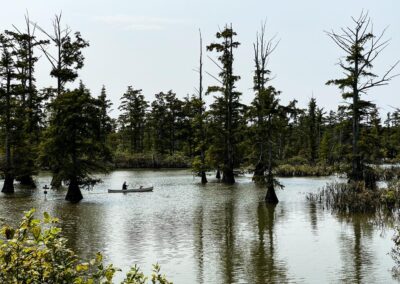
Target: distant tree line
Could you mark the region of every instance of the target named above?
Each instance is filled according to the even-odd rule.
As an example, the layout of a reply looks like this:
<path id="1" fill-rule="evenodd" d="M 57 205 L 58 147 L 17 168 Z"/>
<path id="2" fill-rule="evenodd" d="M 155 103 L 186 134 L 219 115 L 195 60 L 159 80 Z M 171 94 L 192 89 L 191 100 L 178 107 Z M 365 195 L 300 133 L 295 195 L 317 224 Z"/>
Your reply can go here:
<path id="1" fill-rule="evenodd" d="M 391 75 L 394 65 L 381 78 L 372 72 L 372 63 L 388 43 L 382 40 L 383 33 L 377 36 L 372 33 L 370 20 L 365 12 L 358 19 L 353 19 L 356 27 L 342 29 L 343 34 L 327 33 L 346 54 L 339 64 L 347 77 L 327 82 L 338 86 L 344 98 L 350 100 L 348 105 L 339 105 L 336 110 L 325 110 L 319 107 L 315 98 L 311 98 L 306 109 L 300 108 L 295 100 L 283 105 L 279 98 L 281 92 L 272 85 L 271 71 L 267 67 L 271 55 L 278 45 L 278 40 L 266 38 L 266 28 L 263 24 L 254 44 L 254 98 L 248 106 L 240 102 L 241 92 L 235 87 L 240 78 L 234 71 L 235 50 L 240 47 L 236 32 L 228 25 L 216 34 L 216 42 L 207 45 L 206 50 L 217 59 L 211 59 L 220 72 L 214 76 L 216 84 L 205 88 L 203 84 L 203 43 L 200 35 L 199 79 L 197 93 L 180 99 L 173 90 L 157 93 L 153 101 L 147 101 L 140 88 L 128 86 L 120 101 L 118 119 L 112 119 L 109 115 L 112 106 L 104 85 L 98 97 L 94 97 L 81 81 L 78 88 L 70 90 L 65 85 L 78 79 L 78 72 L 84 65 L 83 49 L 90 45 L 79 33 L 63 27 L 60 14 L 54 18 L 52 32 L 45 31 L 27 17 L 25 30 L 4 31 L 0 36 L 0 105 L 1 167 L 5 180 L 2 192 L 14 192 L 14 180 L 24 185 L 34 186 L 33 176 L 41 169 L 50 169 L 53 174 L 52 186 L 58 187 L 64 181 L 68 186 L 67 201 L 76 202 L 82 199 L 80 187 L 93 185 L 99 181 L 90 174 L 95 172 L 106 171 L 114 166 L 142 167 L 191 166 L 203 183 L 207 183 L 206 171 L 215 170 L 223 183 L 235 183 L 235 169 L 246 168 L 254 173 L 253 181 L 267 186 L 266 201 L 278 203 L 274 188 L 280 184 L 275 178 L 276 167 L 283 164 L 331 167 L 348 166 L 349 177 L 356 180 L 365 180 L 365 165 L 400 159 L 400 110 L 394 108 L 382 122 L 376 105 L 360 98 L 371 88 L 386 84 L 396 75 Z M 36 86 L 35 65 L 42 54 L 51 64 L 50 76 L 56 78 L 56 86 L 39 90 Z M 204 96 L 214 94 L 214 100 L 209 106 L 205 105 Z M 38 30 L 43 40 L 37 37 Z"/>

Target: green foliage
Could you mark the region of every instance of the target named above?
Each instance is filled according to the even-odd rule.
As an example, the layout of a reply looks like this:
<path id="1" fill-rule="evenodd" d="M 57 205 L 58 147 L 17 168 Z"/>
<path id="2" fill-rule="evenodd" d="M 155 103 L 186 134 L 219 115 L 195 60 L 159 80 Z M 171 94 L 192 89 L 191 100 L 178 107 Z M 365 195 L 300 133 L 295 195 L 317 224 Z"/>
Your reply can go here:
<path id="1" fill-rule="evenodd" d="M 381 195 L 381 201 L 388 209 L 392 209 L 399 208 L 400 206 L 400 180 L 398 179 L 394 179 L 390 181 L 389 180 L 387 188 L 382 190 Z"/>
<path id="2" fill-rule="evenodd" d="M 108 114 L 112 105 L 112 103 L 107 97 L 106 89 L 104 85 L 102 86 L 101 92 L 98 98 L 98 100 L 100 111 L 99 115 L 100 125 L 100 139 L 105 143 L 106 143 L 107 137 L 111 134 L 114 129 L 113 128 L 113 121 L 109 115 L 110 114 Z"/>
<path id="3" fill-rule="evenodd" d="M 15 73 L 15 81 L 13 84 L 13 92 L 15 96 L 15 113 L 18 114 L 15 118 L 15 123 L 12 138 L 14 151 L 12 161 L 19 166 L 14 169 L 15 178 L 22 183 L 20 184 L 34 186 L 32 176 L 37 173 L 38 169 L 36 162 L 38 150 L 38 146 L 41 128 L 44 119 L 43 106 L 46 96 L 42 93 L 37 91 L 35 84 L 34 70 L 38 58 L 34 53 L 34 49 L 40 46 L 44 46 L 49 42 L 37 39 L 30 27 L 29 19 L 26 15 L 26 31 L 22 32 L 15 28 L 16 31 L 5 31 L 5 35 L 8 37 L 12 50 L 11 54 L 13 58 Z"/>
<path id="4" fill-rule="evenodd" d="M 43 220 L 35 219 L 34 214 L 35 210 L 33 209 L 26 213 L 17 229 L 6 226 L 1 229 L 0 246 L 0 283 L 72 283 L 81 284 L 104 283 L 112 283 L 116 272 L 121 271 L 112 265 L 104 265 L 103 261 L 103 257 L 101 253 L 97 253 L 95 257 L 88 261 L 81 261 L 75 253 L 67 247 L 67 239 L 63 238 L 61 229 L 57 227 L 58 219 L 50 217 L 48 213 L 44 213 Z M 135 264 L 127 274 L 122 283 L 127 284 L 137 284 L 148 283 L 148 279 Z M 167 284 L 171 283 L 160 272 L 160 266 L 157 264 L 153 266 L 153 273 L 150 278 L 152 284 Z"/>
<path id="5" fill-rule="evenodd" d="M 315 164 L 318 159 L 318 149 L 320 142 L 321 138 L 322 118 L 323 114 L 323 110 L 317 108 L 316 98 L 311 98 L 311 99 L 308 105 L 308 110 L 307 115 L 305 119 L 307 138 L 308 154 L 307 152 L 308 159 L 311 164 Z"/>
<path id="6" fill-rule="evenodd" d="M 331 166 L 321 165 L 312 165 L 306 164 L 294 165 L 288 164 L 284 164 L 276 167 L 274 173 L 278 176 L 284 177 L 307 176 L 328 176 L 333 174 L 337 171 Z"/>
<path id="7" fill-rule="evenodd" d="M 184 118 L 183 107 L 184 103 L 176 97 L 176 94 L 171 90 L 166 93 L 161 92 L 155 95 L 156 99 L 151 103 L 150 123 L 153 139 L 153 149 L 158 153 L 163 154 L 167 153 L 172 154 L 182 146 L 183 140 L 187 138 L 182 136 L 183 132 Z"/>
<path id="8" fill-rule="evenodd" d="M 206 171 L 208 170 L 207 166 L 203 163 L 200 156 L 197 156 L 193 159 L 192 160 L 191 167 L 193 172 L 196 173 L 201 173 L 202 171 Z"/>
<path id="9" fill-rule="evenodd" d="M 101 105 L 98 99 L 93 98 L 82 83 L 79 88 L 72 91 L 65 92 L 55 98 L 49 106 L 51 112 L 50 123 L 44 134 L 45 139 L 42 143 L 41 148 L 41 160 L 49 165 L 57 179 L 67 181 L 75 187 L 93 185 L 97 180 L 92 178 L 91 174 L 96 171 L 106 171 L 108 166 L 105 159 L 109 154 L 108 150 L 104 142 L 101 138 L 100 123 Z"/>
<path id="10" fill-rule="evenodd" d="M 216 163 L 223 164 L 223 176 L 222 181 L 228 183 L 235 183 L 233 172 L 234 167 L 238 160 L 236 146 L 240 137 L 241 118 L 241 114 L 243 110 L 243 106 L 239 101 L 241 93 L 237 91 L 235 84 L 241 77 L 233 74 L 233 64 L 234 60 L 233 51 L 241 44 L 233 39 L 237 34 L 233 31 L 232 27 L 225 26 L 224 30 L 216 34 L 216 38 L 221 41 L 218 43 L 212 43 L 206 47 L 208 51 L 215 51 L 219 54 L 218 59 L 221 64 L 220 69 L 219 78 L 220 86 L 209 86 L 206 93 L 219 93 L 223 96 L 216 97 L 215 101 L 211 106 L 211 118 L 213 120 L 214 131 L 218 132 L 213 143 L 219 145 L 214 148 L 223 152 L 216 157 L 224 158 Z"/>
<path id="11" fill-rule="evenodd" d="M 186 168 L 190 167 L 190 159 L 180 152 L 177 152 L 172 155 L 166 154 L 165 155 L 150 153 L 134 153 L 132 154 L 124 152 L 116 152 L 114 158 L 114 165 L 118 168 Z"/>
<path id="12" fill-rule="evenodd" d="M 348 175 L 352 180 L 359 181 L 366 179 L 366 174 L 363 170 L 368 161 L 363 156 L 363 147 L 367 142 L 360 139 L 361 131 L 361 122 L 375 106 L 372 102 L 362 99 L 362 95 L 364 95 L 373 88 L 387 84 L 393 78 L 390 74 L 394 67 L 391 67 L 384 75 L 380 77 L 372 72 L 374 61 L 388 44 L 383 39 L 384 31 L 378 36 L 374 34 L 373 25 L 367 13 L 362 12 L 359 18 L 352 18 L 354 26 L 341 29 L 345 34 L 332 32 L 327 34 L 341 50 L 345 51 L 345 63 L 341 59 L 339 65 L 346 77 L 339 79 L 330 80 L 325 84 L 329 85 L 334 84 L 341 90 L 343 99 L 351 99 L 349 104 L 343 107 L 350 115 L 352 122 L 352 148 L 351 159 L 352 169 Z M 372 143 L 377 142 L 376 139 L 372 139 Z"/>
<path id="13" fill-rule="evenodd" d="M 118 107 L 121 112 L 119 118 L 119 122 L 121 129 L 120 129 L 123 141 L 122 142 L 125 147 L 128 148 L 131 154 L 134 153 L 143 152 L 144 148 L 144 141 L 146 117 L 146 111 L 149 105 L 147 101 L 145 101 L 144 97 L 141 93 L 142 90 L 136 90 L 131 87 L 133 86 L 128 86 L 127 91 L 123 95 L 121 99 L 121 105 Z"/>

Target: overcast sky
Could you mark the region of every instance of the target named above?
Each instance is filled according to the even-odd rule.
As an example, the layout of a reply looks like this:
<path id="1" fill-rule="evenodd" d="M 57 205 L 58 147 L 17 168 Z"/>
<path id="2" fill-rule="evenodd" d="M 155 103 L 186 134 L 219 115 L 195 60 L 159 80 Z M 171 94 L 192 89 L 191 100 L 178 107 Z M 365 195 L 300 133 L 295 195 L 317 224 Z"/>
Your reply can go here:
<path id="1" fill-rule="evenodd" d="M 237 40 L 242 42 L 235 55 L 234 72 L 242 77 L 237 86 L 243 94 L 242 101 L 248 104 L 252 99 L 253 43 L 262 21 L 267 20 L 267 34 L 271 37 L 276 34 L 281 43 L 271 57 L 269 67 L 276 78 L 271 83 L 282 92 L 281 100 L 285 103 L 295 98 L 304 108 L 312 95 L 316 98 L 318 104 L 328 109 L 336 110 L 337 104 L 343 102 L 337 87 L 324 85 L 327 80 L 340 77 L 341 71 L 336 64 L 343 53 L 323 31 L 351 25 L 351 16 L 357 17 L 363 9 L 368 10 L 374 24 L 374 31 L 379 32 L 387 26 L 386 38 L 391 40 L 391 44 L 376 61 L 375 72 L 381 74 L 400 58 L 400 0 L 338 0 L 332 1 L 310 0 L 299 1 L 235 0 L 116 0 L 112 1 L 88 0 L 51 0 L 12 0 L 0 8 L 0 25 L 2 30 L 12 28 L 12 24 L 22 28 L 24 24 L 24 14 L 28 11 L 31 19 L 46 29 L 50 29 L 53 16 L 62 10 L 63 20 L 73 31 L 80 31 L 83 37 L 90 42 L 90 47 L 85 50 L 85 65 L 79 76 L 95 96 L 99 93 L 102 85 L 106 86 L 109 96 L 117 109 L 120 97 L 129 85 L 142 89 L 147 100 L 153 100 L 155 93 L 172 89 L 180 98 L 193 93 L 198 83 L 198 75 L 193 70 L 198 66 L 199 44 L 198 29 L 202 30 L 204 46 L 214 41 L 216 32 L 227 23 L 231 23 L 238 34 Z M 393 111 L 393 107 L 400 107 L 400 77 L 393 80 L 389 85 L 370 92 L 368 97 L 378 105 L 381 112 Z M 48 75 L 50 67 L 43 56 L 37 68 L 37 83 L 39 87 L 55 85 L 55 80 Z M 217 75 L 216 66 L 206 57 L 204 69 Z M 214 80 L 206 75 L 205 85 L 215 84 Z M 211 95 L 207 100 L 212 101 Z"/>

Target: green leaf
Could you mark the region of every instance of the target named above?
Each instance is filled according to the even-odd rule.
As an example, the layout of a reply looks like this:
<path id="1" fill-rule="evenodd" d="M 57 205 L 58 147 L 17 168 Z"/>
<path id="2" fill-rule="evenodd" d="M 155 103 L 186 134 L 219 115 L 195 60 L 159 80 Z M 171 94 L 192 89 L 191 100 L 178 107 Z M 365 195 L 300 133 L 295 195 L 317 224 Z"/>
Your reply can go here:
<path id="1" fill-rule="evenodd" d="M 33 235 L 36 241 L 37 240 L 38 240 L 41 234 L 41 228 L 38 226 L 34 227 L 31 230 Z"/>
<path id="2" fill-rule="evenodd" d="M 78 272 L 87 271 L 89 268 L 89 263 L 81 263 L 83 264 L 78 264 L 76 267 L 76 271 Z"/>
<path id="3" fill-rule="evenodd" d="M 46 212 L 43 213 L 44 219 L 44 223 L 50 223 L 51 222 L 51 218 L 49 214 Z"/>

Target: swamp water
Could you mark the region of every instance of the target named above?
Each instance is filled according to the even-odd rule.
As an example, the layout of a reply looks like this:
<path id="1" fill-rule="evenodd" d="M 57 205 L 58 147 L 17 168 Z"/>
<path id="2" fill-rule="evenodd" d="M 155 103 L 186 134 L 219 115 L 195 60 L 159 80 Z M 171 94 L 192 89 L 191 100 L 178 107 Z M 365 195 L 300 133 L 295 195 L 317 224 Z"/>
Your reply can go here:
<path id="1" fill-rule="evenodd" d="M 64 235 L 70 240 L 69 244 L 81 256 L 88 259 L 98 251 L 103 252 L 106 262 L 111 262 L 125 272 L 133 264 L 138 264 L 147 275 L 151 271 L 151 263 L 159 263 L 164 274 L 175 283 L 392 283 L 391 268 L 394 264 L 389 254 L 392 246 L 393 229 L 389 226 L 385 230 L 373 224 L 372 220 L 365 216 L 342 217 L 306 200 L 306 194 L 316 191 L 335 178 L 280 178 L 286 189 L 276 191 L 280 202 L 275 206 L 268 206 L 264 203 L 265 189 L 256 187 L 248 176 L 237 178 L 237 185 L 227 186 L 216 182 L 213 176 L 208 177 L 210 182 L 204 187 L 186 170 L 120 170 L 101 177 L 104 181 L 89 192 L 83 190 L 84 198 L 79 204 L 70 204 L 64 200 L 65 191 L 49 191 L 46 200 L 41 188 L 51 180 L 51 176 L 44 173 L 37 177 L 39 191 L 23 192 L 17 188 L 15 196 L 10 197 L 0 194 L 0 224 L 14 224 L 20 220 L 23 211 L 37 207 L 37 218 L 44 210 L 61 219 Z M 154 191 L 150 193 L 107 194 L 107 188 L 120 188 L 124 180 L 132 187 L 154 185 Z M 121 274 L 116 280 L 123 278 Z"/>

